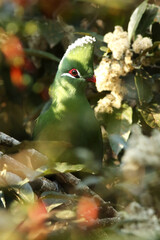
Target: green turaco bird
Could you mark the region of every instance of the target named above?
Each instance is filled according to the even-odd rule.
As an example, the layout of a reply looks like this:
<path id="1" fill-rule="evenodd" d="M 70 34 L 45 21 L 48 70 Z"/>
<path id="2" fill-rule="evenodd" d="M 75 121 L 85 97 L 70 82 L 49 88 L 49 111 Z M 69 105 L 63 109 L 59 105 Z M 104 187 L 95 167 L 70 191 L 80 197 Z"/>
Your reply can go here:
<path id="1" fill-rule="evenodd" d="M 85 36 L 76 40 L 74 43 L 69 46 L 67 50 L 59 64 L 57 73 L 54 81 L 50 88 L 50 96 L 52 101 L 50 105 L 47 110 L 43 111 L 37 119 L 34 131 L 34 139 L 43 140 L 61 141 L 65 141 L 70 143 L 76 148 L 85 148 L 90 150 L 94 155 L 96 160 L 102 160 L 102 140 L 100 127 L 95 117 L 93 109 L 91 109 L 90 105 L 86 97 L 85 92 L 87 81 L 95 82 L 96 80 L 94 76 L 93 65 L 93 54 L 95 38 L 89 36 Z"/>

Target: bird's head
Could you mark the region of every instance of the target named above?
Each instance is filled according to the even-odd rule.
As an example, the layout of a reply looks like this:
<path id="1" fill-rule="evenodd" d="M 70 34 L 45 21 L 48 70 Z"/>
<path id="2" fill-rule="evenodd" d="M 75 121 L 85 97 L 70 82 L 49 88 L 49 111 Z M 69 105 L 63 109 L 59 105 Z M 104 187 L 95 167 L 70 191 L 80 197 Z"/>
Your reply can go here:
<path id="1" fill-rule="evenodd" d="M 84 36 L 86 37 L 79 38 L 72 44 L 69 46 L 60 63 L 58 67 L 57 75 L 55 81 L 56 81 L 60 84 L 66 84 L 68 83 L 74 87 L 77 88 L 86 86 L 86 82 L 90 81 L 91 82 L 95 82 L 96 78 L 94 77 L 93 62 L 93 55 L 95 38 L 94 38 L 90 36 Z"/>

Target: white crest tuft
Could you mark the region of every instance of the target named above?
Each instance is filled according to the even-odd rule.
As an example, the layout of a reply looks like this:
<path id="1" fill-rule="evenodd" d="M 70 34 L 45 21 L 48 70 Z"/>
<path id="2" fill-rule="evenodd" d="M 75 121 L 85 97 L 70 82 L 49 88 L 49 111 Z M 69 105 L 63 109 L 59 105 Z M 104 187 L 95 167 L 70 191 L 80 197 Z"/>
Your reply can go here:
<path id="1" fill-rule="evenodd" d="M 69 46 L 67 50 L 66 51 L 66 52 L 60 62 L 60 64 L 61 64 L 63 60 L 68 53 L 75 48 L 80 46 L 81 47 L 82 47 L 87 44 L 89 43 L 93 44 L 92 43 L 96 42 L 96 41 L 95 37 L 87 36 L 85 36 L 81 38 L 78 38 L 75 42 L 70 45 Z"/>
<path id="2" fill-rule="evenodd" d="M 93 37 L 89 36 L 84 36 L 86 37 L 79 38 L 73 43 L 69 46 L 66 52 L 66 53 L 71 51 L 73 49 L 79 46 L 81 46 L 81 47 L 85 45 L 86 44 L 91 43 L 91 44 L 97 40 Z"/>

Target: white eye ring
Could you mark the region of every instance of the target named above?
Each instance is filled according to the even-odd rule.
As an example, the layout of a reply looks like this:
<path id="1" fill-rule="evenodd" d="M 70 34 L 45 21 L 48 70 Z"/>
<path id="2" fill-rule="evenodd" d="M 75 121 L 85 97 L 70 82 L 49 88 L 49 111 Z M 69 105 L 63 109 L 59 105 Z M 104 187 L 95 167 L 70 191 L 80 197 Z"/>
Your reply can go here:
<path id="1" fill-rule="evenodd" d="M 67 76 L 72 78 L 76 78 L 73 76 L 69 73 L 64 73 L 60 76 Z"/>

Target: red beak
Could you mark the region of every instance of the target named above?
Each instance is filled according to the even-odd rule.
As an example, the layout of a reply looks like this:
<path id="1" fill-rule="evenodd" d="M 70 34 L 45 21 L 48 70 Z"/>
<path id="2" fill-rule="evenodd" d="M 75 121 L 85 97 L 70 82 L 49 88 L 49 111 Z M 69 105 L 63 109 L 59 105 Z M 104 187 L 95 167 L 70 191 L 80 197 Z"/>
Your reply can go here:
<path id="1" fill-rule="evenodd" d="M 85 79 L 89 82 L 93 82 L 96 83 L 96 77 L 94 75 L 90 78 Z"/>

